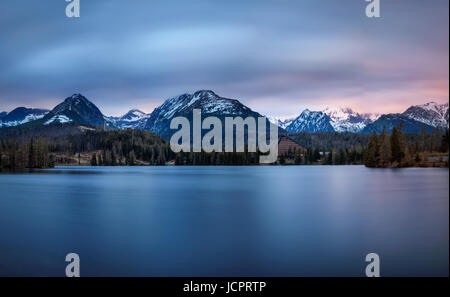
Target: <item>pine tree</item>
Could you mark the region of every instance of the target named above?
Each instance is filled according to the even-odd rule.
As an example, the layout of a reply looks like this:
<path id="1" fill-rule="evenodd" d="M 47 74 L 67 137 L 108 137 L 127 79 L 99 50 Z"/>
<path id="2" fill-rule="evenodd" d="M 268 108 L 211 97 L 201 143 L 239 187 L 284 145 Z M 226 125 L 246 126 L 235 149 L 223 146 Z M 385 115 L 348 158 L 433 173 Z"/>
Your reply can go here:
<path id="1" fill-rule="evenodd" d="M 116 166 L 117 164 L 116 160 L 116 156 L 114 152 L 114 150 L 112 150 L 111 153 L 111 164 L 112 166 Z"/>
<path id="2" fill-rule="evenodd" d="M 91 162 L 91 166 L 97 166 L 97 159 L 96 154 L 92 154 Z"/>
<path id="3" fill-rule="evenodd" d="M 102 166 L 106 166 L 110 165 L 108 163 L 108 159 L 106 154 L 106 150 L 103 150 L 102 155 Z"/>
<path id="4" fill-rule="evenodd" d="M 380 143 L 380 158 L 381 166 L 385 166 L 387 164 L 391 161 L 391 147 L 389 138 L 384 127 L 381 134 L 380 135 L 379 139 Z"/>
<path id="5" fill-rule="evenodd" d="M 128 165 L 132 166 L 136 165 L 136 157 L 133 149 L 131 152 L 130 150 L 129 157 L 129 163 Z"/>
<path id="6" fill-rule="evenodd" d="M 333 163 L 333 150 L 330 150 L 329 154 L 328 152 L 327 161 L 327 165 L 332 165 Z"/>
<path id="7" fill-rule="evenodd" d="M 445 132 L 442 136 L 441 147 L 441 152 L 448 152 L 449 150 L 450 139 L 449 134 L 449 129 L 447 128 Z"/>
<path id="8" fill-rule="evenodd" d="M 13 169 L 17 168 L 16 163 L 17 145 L 15 140 L 14 140 L 10 143 L 9 148 L 9 168 Z"/>
<path id="9" fill-rule="evenodd" d="M 373 133 L 370 138 L 368 146 L 366 159 L 364 164 L 368 167 L 377 167 L 379 163 L 380 153 L 380 147 L 378 137 L 375 131 L 373 131 Z"/>
<path id="10" fill-rule="evenodd" d="M 434 151 L 439 151 L 441 147 L 442 143 L 442 135 L 440 130 L 437 127 L 433 129 L 431 137 L 431 150 Z"/>
<path id="11" fill-rule="evenodd" d="M 294 162 L 296 165 L 300 165 L 302 161 L 301 155 L 300 151 L 296 151 Z"/>
<path id="12" fill-rule="evenodd" d="M 34 150 L 35 152 L 34 146 L 33 139 L 31 136 L 28 149 L 29 154 L 28 155 L 28 167 L 30 168 L 34 168 L 36 166 L 35 161 Z"/>
<path id="13" fill-rule="evenodd" d="M 345 165 L 346 163 L 346 154 L 344 150 L 342 149 L 340 149 L 338 153 L 338 156 L 337 161 L 338 165 Z"/>
<path id="14" fill-rule="evenodd" d="M 391 161 L 394 162 L 401 163 L 401 162 L 405 155 L 402 145 L 402 142 L 401 137 L 402 137 L 400 129 L 401 129 L 401 126 L 397 127 L 393 127 L 392 133 L 390 137 L 391 153 Z"/>
<path id="15" fill-rule="evenodd" d="M 315 147 L 313 155 L 314 162 L 315 162 L 321 159 L 320 151 L 317 147 L 316 149 Z"/>
<path id="16" fill-rule="evenodd" d="M 422 152 L 426 150 L 426 131 L 424 127 L 424 125 L 421 126 L 420 135 L 420 140 L 421 142 L 419 148 L 421 152 L 422 150 Z"/>

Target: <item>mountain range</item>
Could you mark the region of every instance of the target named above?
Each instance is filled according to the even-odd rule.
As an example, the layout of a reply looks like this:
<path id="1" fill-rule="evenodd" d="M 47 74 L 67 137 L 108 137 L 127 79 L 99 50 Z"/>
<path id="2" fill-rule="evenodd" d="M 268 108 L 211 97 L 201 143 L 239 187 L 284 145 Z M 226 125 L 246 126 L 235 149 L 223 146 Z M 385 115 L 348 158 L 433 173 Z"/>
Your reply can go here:
<path id="1" fill-rule="evenodd" d="M 284 119 L 277 117 L 267 116 L 268 120 L 272 123 L 278 126 L 283 129 L 284 129 L 292 123 L 295 119 L 296 118 L 288 118 Z"/>
<path id="2" fill-rule="evenodd" d="M 286 127 L 286 131 L 291 132 L 331 132 L 335 131 L 331 124 L 332 120 L 328 115 L 323 112 L 319 111 L 311 111 L 308 109 L 306 109 L 289 125 Z"/>
<path id="3" fill-rule="evenodd" d="M 11 127 L 16 126 L 27 123 L 31 121 L 37 120 L 42 118 L 50 111 L 45 109 L 38 109 L 19 107 L 8 113 L 6 112 L 0 112 L 0 128 L 5 127 Z"/>
<path id="4" fill-rule="evenodd" d="M 384 126 L 389 133 L 393 127 L 398 126 L 401 122 L 403 125 L 403 132 L 414 134 L 420 133 L 421 129 L 425 129 L 428 133 L 432 132 L 435 128 L 444 129 L 449 127 L 449 103 L 439 104 L 432 101 L 422 105 L 417 105 L 409 107 L 406 111 L 400 114 L 388 114 L 382 115 L 375 121 L 367 125 L 361 132 L 362 133 L 367 134 L 375 131 L 379 134 L 383 129 Z"/>
<path id="5" fill-rule="evenodd" d="M 381 115 L 377 114 L 360 114 L 348 108 L 339 108 L 335 109 L 327 108 L 322 111 L 315 111 L 305 110 L 286 127 L 286 131 L 291 132 L 348 132 L 365 134 L 369 134 L 375 131 L 379 134 L 385 126 L 387 132 L 391 132 L 393 127 L 397 127 L 401 121 L 403 124 L 403 131 L 406 133 L 420 133 L 422 127 L 429 132 L 436 128 L 444 129 L 449 127 L 449 104 L 439 104 L 434 102 L 430 102 L 425 104 L 412 106 L 402 113 Z"/>
<path id="6" fill-rule="evenodd" d="M 106 120 L 109 121 L 112 125 L 121 129 L 129 129 L 127 128 L 136 129 L 144 129 L 148 118 L 150 117 L 150 114 L 147 114 L 137 109 L 132 109 L 124 115 L 120 117 L 106 117 Z"/>
<path id="7" fill-rule="evenodd" d="M 4 112 L 0 113 L 0 128 L 22 125 L 35 125 L 74 124 L 87 125 L 112 129 L 138 129 L 151 131 L 168 140 L 174 131 L 170 129 L 170 121 L 175 117 L 182 116 L 192 120 L 192 109 L 201 109 L 203 118 L 210 116 L 216 116 L 222 120 L 228 116 L 234 117 L 239 116 L 244 118 L 248 116 L 261 117 L 262 115 L 246 106 L 236 99 L 224 98 L 209 90 L 201 90 L 191 94 L 184 94 L 167 99 L 151 113 L 147 114 L 137 109 L 133 109 L 120 117 L 105 116 L 96 105 L 80 94 L 75 94 L 67 98 L 51 110 L 20 107 L 8 113 Z M 360 114 L 349 108 L 327 108 L 321 111 L 304 110 L 294 119 L 282 119 L 274 117 L 267 117 L 270 121 L 289 132 L 347 132 L 367 134 L 374 132 L 381 132 L 384 127 L 389 132 L 402 121 L 403 131 L 407 133 L 419 133 L 423 126 L 429 133 L 435 128 L 447 128 L 449 124 L 449 105 L 430 102 L 425 104 L 412 106 L 400 114 Z"/>
<path id="8" fill-rule="evenodd" d="M 153 111 L 149 117 L 144 128 L 146 130 L 152 131 L 166 139 L 169 139 L 171 134 L 172 134 L 176 131 L 170 129 L 170 122 L 173 118 L 181 116 L 187 118 L 192 124 L 193 109 L 201 109 L 202 117 L 214 116 L 223 121 L 225 117 L 235 117 L 239 116 L 245 118 L 249 116 L 258 117 L 263 117 L 259 113 L 255 112 L 237 100 L 220 97 L 212 91 L 208 90 L 196 91 L 194 94 L 185 94 L 168 99 L 160 106 Z"/>

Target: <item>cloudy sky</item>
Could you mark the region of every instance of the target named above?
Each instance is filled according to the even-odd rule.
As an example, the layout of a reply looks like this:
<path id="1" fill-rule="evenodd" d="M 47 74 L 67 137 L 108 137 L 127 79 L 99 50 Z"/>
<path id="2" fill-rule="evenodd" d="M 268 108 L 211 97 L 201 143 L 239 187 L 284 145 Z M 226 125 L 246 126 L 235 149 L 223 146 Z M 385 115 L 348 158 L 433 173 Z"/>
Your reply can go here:
<path id="1" fill-rule="evenodd" d="M 286 117 L 299 114 L 304 108 L 317 109 L 327 106 L 350 107 L 360 112 L 400 112 L 410 105 L 432 100 L 443 103 L 449 101 L 449 4 L 448 0 L 381 0 L 381 19 L 370 19 L 365 16 L 366 1 L 362 0 L 187 0 L 81 0 L 81 17 L 77 19 L 65 17 L 66 0 L 1 0 L 0 6 L 0 110 L 9 111 L 18 106 L 51 108 L 71 94 L 80 92 L 90 99 L 107 115 L 119 115 L 134 107 L 149 113 L 167 98 L 201 89 L 211 89 L 223 97 L 236 98 L 253 109 L 266 115 Z"/>

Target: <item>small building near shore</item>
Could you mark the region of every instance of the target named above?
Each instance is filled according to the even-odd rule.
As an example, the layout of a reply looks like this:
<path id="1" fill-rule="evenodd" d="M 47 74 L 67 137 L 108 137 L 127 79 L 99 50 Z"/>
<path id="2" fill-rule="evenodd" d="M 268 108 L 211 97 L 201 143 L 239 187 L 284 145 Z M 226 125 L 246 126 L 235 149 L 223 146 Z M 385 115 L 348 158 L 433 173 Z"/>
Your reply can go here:
<path id="1" fill-rule="evenodd" d="M 285 155 L 289 153 L 292 153 L 300 151 L 302 154 L 306 151 L 303 147 L 291 138 L 286 135 L 281 135 L 279 139 L 278 146 L 278 155 Z"/>

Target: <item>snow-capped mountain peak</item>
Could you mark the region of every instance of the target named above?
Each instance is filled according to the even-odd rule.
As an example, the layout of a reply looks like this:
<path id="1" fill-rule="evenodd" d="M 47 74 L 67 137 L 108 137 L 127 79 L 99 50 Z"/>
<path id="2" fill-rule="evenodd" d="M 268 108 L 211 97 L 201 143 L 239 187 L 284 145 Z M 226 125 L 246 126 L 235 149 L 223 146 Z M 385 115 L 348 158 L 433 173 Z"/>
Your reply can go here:
<path id="1" fill-rule="evenodd" d="M 444 114 L 447 108 L 448 110 L 449 104 L 447 103 L 443 104 L 439 104 L 433 101 L 421 105 L 417 105 L 417 107 L 419 107 L 429 111 L 433 111 L 436 112 L 441 115 L 445 115 Z"/>
<path id="2" fill-rule="evenodd" d="M 85 106 L 91 109 L 98 109 L 95 105 L 82 95 L 78 93 L 67 98 L 60 104 L 55 107 L 52 111 L 53 113 L 57 113 L 62 112 L 66 110 L 74 110 L 81 109 Z"/>
<path id="3" fill-rule="evenodd" d="M 75 94 L 70 97 L 66 98 L 62 103 L 58 105 L 43 118 L 45 126 L 46 125 L 57 123 L 62 123 L 75 122 L 81 124 L 87 124 L 95 126 L 103 126 L 105 122 L 105 118 L 99 109 L 91 102 L 81 94 Z"/>
<path id="4" fill-rule="evenodd" d="M 153 111 L 146 123 L 145 129 L 149 130 L 166 138 L 173 132 L 169 127 L 171 119 L 178 116 L 182 116 L 187 118 L 191 118 L 193 109 L 200 109 L 202 113 L 202 116 L 213 115 L 219 117 L 232 116 L 236 117 L 237 116 L 246 117 L 250 115 L 257 117 L 261 116 L 237 100 L 220 97 L 212 91 L 208 90 L 201 90 L 191 94 L 184 94 L 167 99 L 164 103 Z"/>
<path id="5" fill-rule="evenodd" d="M 50 111 L 45 109 L 38 109 L 19 107 L 6 114 L 4 114 L 0 120 L 0 127 L 11 127 L 16 126 L 30 122 L 42 118 Z"/>
<path id="6" fill-rule="evenodd" d="M 131 110 L 120 118 L 123 121 L 131 122 L 138 121 L 144 118 L 148 118 L 149 115 L 137 109 L 133 109 Z"/>
<path id="7" fill-rule="evenodd" d="M 448 127 L 449 123 L 449 103 L 441 104 L 432 101 L 425 104 L 412 106 L 407 109 L 402 115 L 422 123 L 435 127 L 443 128 Z"/>
<path id="8" fill-rule="evenodd" d="M 361 114 L 354 111 L 350 108 L 339 108 L 341 107 L 333 108 L 328 107 L 321 111 L 313 111 L 306 109 L 302 112 L 300 116 L 293 121 L 286 129 L 288 132 L 327 132 L 331 131 L 340 132 L 349 132 L 358 133 L 367 125 L 373 122 L 380 115 L 372 114 Z"/>
<path id="9" fill-rule="evenodd" d="M 283 118 L 270 116 L 266 116 L 269 121 L 274 124 L 284 129 L 292 123 L 295 119 L 296 118 Z"/>
<path id="10" fill-rule="evenodd" d="M 167 138 L 170 131 L 169 126 L 170 120 L 176 116 L 191 117 L 193 109 L 201 109 L 203 116 L 212 115 L 221 118 L 228 116 L 239 116 L 244 117 L 251 116 L 260 117 L 259 113 L 255 112 L 237 100 L 221 97 L 210 90 L 201 90 L 190 94 L 184 94 L 170 98 L 165 101 L 150 114 L 146 114 L 138 109 L 132 109 L 120 117 L 105 117 L 97 107 L 83 95 L 77 93 L 67 98 L 50 112 L 44 109 L 34 109 L 19 107 L 8 113 L 0 112 L 0 128 L 15 126 L 38 120 L 40 124 L 48 125 L 58 123 L 62 124 L 67 123 L 86 124 L 94 126 L 102 126 L 106 123 L 107 127 L 125 129 L 129 128 L 150 130 Z M 350 108 L 328 107 L 319 112 L 306 109 L 296 118 L 267 117 L 269 121 L 290 132 L 329 132 L 327 131 L 362 133 L 374 130 L 378 131 L 384 127 L 392 127 L 402 120 L 409 133 L 416 133 L 424 124 L 429 131 L 435 127 L 442 128 L 449 127 L 449 103 L 442 104 L 431 101 L 424 104 L 411 106 L 401 114 L 392 114 L 384 115 L 368 113 L 358 113 Z"/>
<path id="11" fill-rule="evenodd" d="M 184 104 L 187 100 L 191 100 L 191 95 L 189 94 L 181 94 L 183 95 L 176 96 L 172 98 L 166 100 L 158 109 L 162 111 L 166 111 L 163 113 L 158 113 L 164 118 L 172 118 L 173 115 L 182 108 Z"/>
<path id="12" fill-rule="evenodd" d="M 249 108 L 241 104 L 238 100 L 225 98 L 219 96 L 212 91 L 208 90 L 201 90 L 191 94 L 184 94 L 168 99 L 151 114 L 156 115 L 162 119 L 170 119 L 177 113 L 181 113 L 190 112 L 194 109 L 201 109 L 203 113 L 210 113 L 231 114 L 242 113 L 245 111 L 250 111 Z"/>
<path id="13" fill-rule="evenodd" d="M 369 114 L 371 113 L 361 114 L 354 111 L 350 108 L 331 108 L 327 107 L 323 112 L 329 116 L 331 120 L 330 124 L 331 124 L 336 132 L 350 132 L 357 133 L 361 131 L 365 126 L 371 123 L 380 116 L 377 114 Z"/>
<path id="14" fill-rule="evenodd" d="M 150 114 L 147 114 L 137 109 L 132 109 L 122 116 L 120 117 L 106 117 L 105 119 L 109 122 L 114 126 L 121 129 L 129 129 L 127 128 L 136 129 L 143 129 L 145 125 L 147 120 L 150 116 Z"/>
<path id="15" fill-rule="evenodd" d="M 324 113 L 320 111 L 310 111 L 309 109 L 305 109 L 290 125 L 285 128 L 289 132 L 330 132 L 335 130 L 330 123 L 331 121 L 330 117 Z"/>

